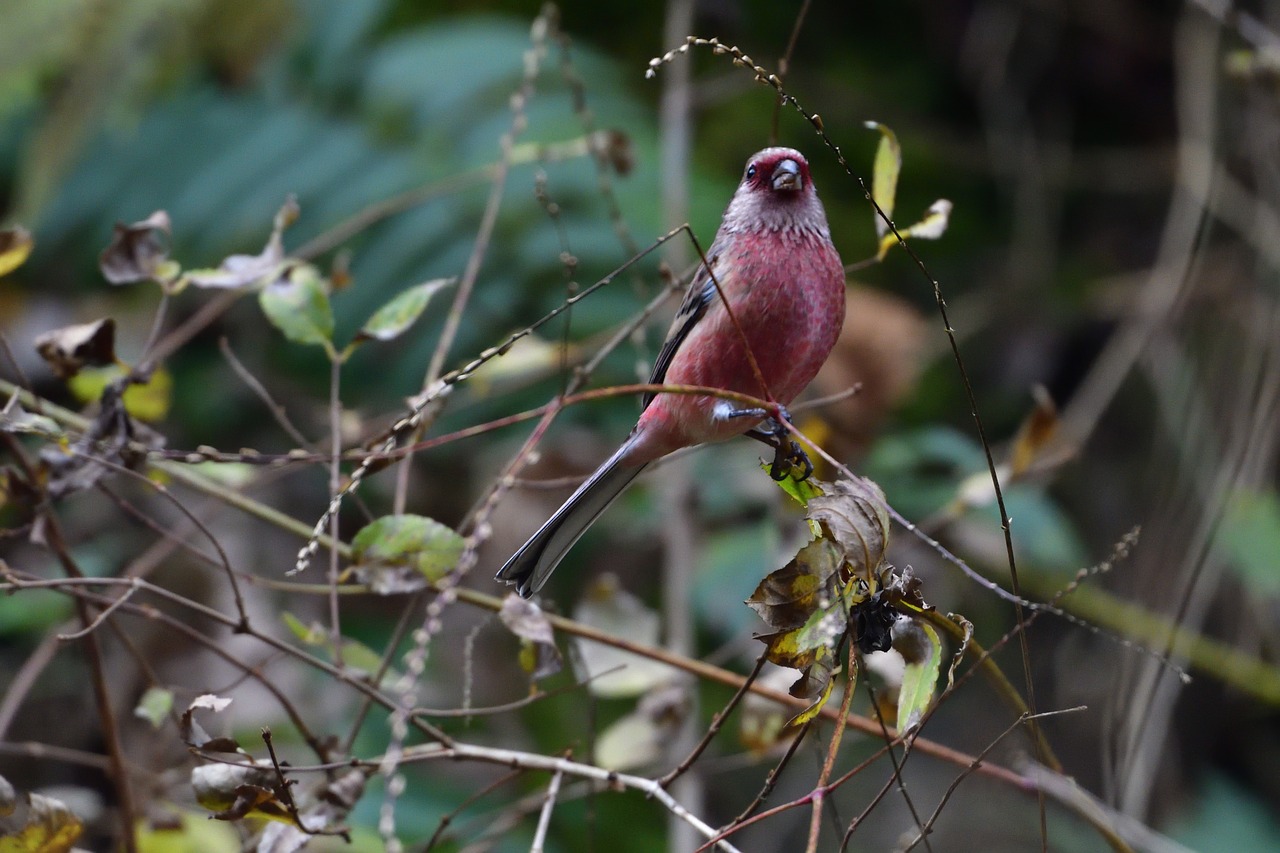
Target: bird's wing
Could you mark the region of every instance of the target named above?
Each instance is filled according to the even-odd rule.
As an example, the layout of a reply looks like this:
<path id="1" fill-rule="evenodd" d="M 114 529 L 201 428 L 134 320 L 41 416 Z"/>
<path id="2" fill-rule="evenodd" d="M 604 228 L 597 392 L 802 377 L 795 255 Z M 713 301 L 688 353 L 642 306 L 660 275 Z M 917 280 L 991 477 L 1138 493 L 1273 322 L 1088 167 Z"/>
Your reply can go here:
<path id="1" fill-rule="evenodd" d="M 673 321 L 672 325 L 657 357 L 648 384 L 662 384 L 675 355 L 692 330 L 704 316 L 709 306 L 717 296 L 716 284 L 706 266 L 700 266 Z M 651 391 L 643 396 L 643 407 L 647 408 L 656 395 Z M 711 266 L 715 266 L 715 256 L 710 259 Z"/>

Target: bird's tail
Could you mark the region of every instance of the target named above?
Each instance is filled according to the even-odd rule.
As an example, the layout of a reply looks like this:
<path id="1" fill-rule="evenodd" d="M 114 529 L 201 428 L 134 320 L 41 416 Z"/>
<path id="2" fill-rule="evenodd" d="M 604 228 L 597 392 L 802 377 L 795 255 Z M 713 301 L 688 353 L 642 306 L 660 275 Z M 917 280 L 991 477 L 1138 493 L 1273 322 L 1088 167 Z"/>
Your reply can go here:
<path id="1" fill-rule="evenodd" d="M 623 458 L 632 444 L 629 439 L 581 485 L 543 526 L 513 555 L 496 575 L 495 579 L 516 585 L 519 595 L 528 598 L 540 589 L 571 547 L 644 468 L 644 464 L 636 466 L 623 464 Z"/>

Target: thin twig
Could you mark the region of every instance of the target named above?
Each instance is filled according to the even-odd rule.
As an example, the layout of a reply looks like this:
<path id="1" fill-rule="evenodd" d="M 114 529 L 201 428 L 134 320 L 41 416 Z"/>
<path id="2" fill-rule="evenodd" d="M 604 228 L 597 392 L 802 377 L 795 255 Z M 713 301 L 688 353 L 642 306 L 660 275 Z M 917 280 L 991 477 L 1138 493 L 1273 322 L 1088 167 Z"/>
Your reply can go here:
<path id="1" fill-rule="evenodd" d="M 752 671 L 744 680 L 726 706 L 714 715 L 711 724 L 691 753 L 668 773 L 658 780 L 658 784 L 665 788 L 689 769 L 705 750 L 722 726 L 724 721 L 732 712 L 750 689 L 767 661 L 767 650 L 761 653 Z"/>
<path id="2" fill-rule="evenodd" d="M 231 565 L 230 559 L 214 534 L 185 504 L 174 496 L 164 484 L 155 481 L 125 466 L 106 458 L 82 452 L 81 456 L 114 472 L 135 480 L 149 487 L 170 503 L 180 512 L 209 540 L 218 553 L 221 567 L 227 579 L 240 620 L 237 630 L 247 629 L 249 624 L 248 613 L 236 574 Z"/>
<path id="3" fill-rule="evenodd" d="M 99 715 L 103 737 L 111 764 L 111 775 L 118 800 L 120 831 L 123 846 L 127 853 L 137 853 L 137 839 L 135 833 L 136 809 L 116 716 L 107 687 L 105 667 L 100 644 L 96 632 L 87 632 L 82 641 L 89 667 L 92 687 Z M 44 515 L 44 532 L 47 545 L 71 580 L 84 580 L 84 575 L 68 549 L 56 516 L 49 510 Z M 75 602 L 78 616 L 86 627 L 91 624 L 88 603 L 77 596 Z"/>
<path id="4" fill-rule="evenodd" d="M 961 783 L 972 774 L 977 767 L 1002 741 L 1026 722 L 1030 715 L 1025 712 L 975 756 L 973 762 L 959 774 L 953 780 L 944 793 L 934 811 L 924 823 L 917 837 L 902 849 L 902 853 L 908 853 L 928 835 L 948 802 Z M 1062 711 L 1041 713 L 1041 717 L 1072 711 L 1084 710 L 1083 706 Z"/>
<path id="5" fill-rule="evenodd" d="M 856 684 L 857 668 L 857 659 L 854 653 L 850 650 L 844 694 L 842 698 L 841 709 L 824 761 L 817 783 L 810 796 L 812 805 L 808 843 L 806 849 L 807 853 L 816 853 L 820 836 L 822 810 L 825 798 L 825 791 L 845 729 Z M 838 646 L 844 646 L 848 638 L 848 629 L 840 640 Z"/>
<path id="6" fill-rule="evenodd" d="M 499 788 L 521 777 L 524 771 L 517 768 L 504 775 L 465 798 L 462 802 L 441 817 L 434 832 L 422 850 L 428 851 L 435 847 L 436 843 L 443 839 L 444 834 L 455 818 L 466 809 Z"/>
<path id="7" fill-rule="evenodd" d="M 871 702 L 871 706 L 882 729 L 882 736 L 887 748 L 887 755 L 893 767 L 892 780 L 900 792 L 905 803 L 917 827 L 921 832 L 921 837 L 926 848 L 932 853 L 932 849 L 923 830 L 923 825 L 913 801 L 906 788 L 905 780 L 902 775 L 902 766 L 909 756 L 909 752 L 905 748 L 902 762 L 900 763 L 893 748 L 893 740 L 890 736 L 880 705 L 876 700 L 873 690 L 868 680 L 865 684 Z M 910 745 L 910 740 L 905 740 L 904 746 Z"/>
<path id="8" fill-rule="evenodd" d="M 722 833 L 736 826 L 749 818 L 758 807 L 765 802 L 776 786 L 778 779 L 815 723 L 816 717 L 806 721 L 792 739 L 781 759 L 768 773 L 763 787 L 753 800 L 737 817 L 721 828 Z"/>
<path id="9" fill-rule="evenodd" d="M 95 617 L 92 622 L 78 631 L 70 633 L 59 633 L 55 635 L 58 640 L 65 642 L 84 638 L 103 623 L 114 611 L 127 602 L 130 597 L 141 587 L 136 581 L 133 585 L 118 597 Z"/>
<path id="10" fill-rule="evenodd" d="M 530 849 L 530 853 L 543 853 L 547 831 L 549 827 L 551 815 L 558 796 L 564 773 L 563 769 L 557 769 L 553 775 L 548 788 L 535 833 Z"/>
<path id="11" fill-rule="evenodd" d="M 687 810 L 654 780 L 609 770 L 563 758 L 460 743 L 449 746 L 431 745 L 407 748 L 401 759 L 404 763 L 445 758 L 457 760 L 473 760 L 528 770 L 539 770 L 589 779 L 607 788 L 623 787 L 640 791 L 694 828 L 706 838 L 716 837 L 716 830 Z M 738 849 L 727 841 L 721 840 L 716 843 L 722 849 L 734 853 Z"/>
<path id="12" fill-rule="evenodd" d="M 281 428 L 298 447 L 311 449 L 312 444 L 291 421 L 283 404 L 277 403 L 262 383 L 236 356 L 225 335 L 218 340 L 220 351 L 234 372 L 255 394 L 263 403 Z"/>

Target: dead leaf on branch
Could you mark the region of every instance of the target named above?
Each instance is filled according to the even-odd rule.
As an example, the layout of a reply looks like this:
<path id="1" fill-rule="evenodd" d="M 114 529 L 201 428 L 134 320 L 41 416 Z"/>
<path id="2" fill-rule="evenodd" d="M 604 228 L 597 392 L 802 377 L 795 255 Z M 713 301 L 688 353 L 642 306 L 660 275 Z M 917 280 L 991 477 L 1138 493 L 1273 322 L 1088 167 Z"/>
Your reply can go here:
<path id="1" fill-rule="evenodd" d="M 195 711 L 208 710 L 219 713 L 232 703 L 232 699 L 211 694 L 203 694 L 192 701 L 181 716 L 179 727 L 180 735 L 184 743 L 193 748 L 206 751 L 223 752 L 244 754 L 234 739 L 224 737 L 216 738 L 210 736 L 195 718 Z"/>
<path id="2" fill-rule="evenodd" d="M 520 664 L 535 680 L 547 677 L 560 671 L 562 664 L 561 655 L 555 643 L 552 627 L 539 606 L 513 592 L 506 597 L 499 612 L 499 617 L 505 626 L 521 640 Z"/>
<path id="3" fill-rule="evenodd" d="M 111 317 L 92 322 L 64 327 L 43 333 L 35 339 L 35 350 L 49 364 L 57 378 L 68 379 L 74 376 L 83 368 L 89 366 L 104 366 L 117 363 L 114 348 L 115 322 Z"/>
<path id="4" fill-rule="evenodd" d="M 40 452 L 40 459 L 47 476 L 47 495 L 55 499 L 90 487 L 111 470 L 109 463 L 136 470 L 145 460 L 147 449 L 156 449 L 164 445 L 163 436 L 134 421 L 125 409 L 123 395 L 128 383 L 128 378 L 109 383 L 104 389 L 97 414 L 83 435 L 70 445 L 63 442 L 47 444 Z"/>
<path id="5" fill-rule="evenodd" d="M 864 478 L 842 479 L 832 483 L 821 483 L 823 494 L 808 501 L 808 517 L 821 525 L 825 533 L 840 547 L 842 560 L 848 563 L 855 574 L 864 578 L 871 578 L 880 568 L 889 540 L 889 521 L 884 494 L 878 485 Z"/>
<path id="6" fill-rule="evenodd" d="M 291 195 L 278 211 L 274 220 L 272 232 L 263 250 L 257 255 L 232 255 L 227 257 L 218 268 L 189 270 L 185 278 L 197 287 L 235 289 L 244 288 L 278 278 L 277 269 L 285 260 L 282 232 L 298 218 L 299 210 L 296 200 Z"/>
<path id="7" fill-rule="evenodd" d="M 83 823 L 62 800 L 37 793 L 20 792 L 13 795 L 12 803 L 0 821 L 0 851 L 19 853 L 34 851 L 41 853 L 68 853 L 74 849 L 74 843 L 83 833 Z"/>
<path id="8" fill-rule="evenodd" d="M 768 661 L 802 672 L 790 689 L 791 696 L 815 700 L 810 707 L 790 721 L 789 725 L 799 725 L 816 715 L 830 694 L 833 674 L 838 664 L 838 647 L 848 627 L 849 613 L 854 604 L 852 584 L 841 581 L 843 563 L 839 546 L 824 534 L 806 545 L 790 563 L 766 577 L 746 603 L 776 631 L 758 637 L 766 644 Z"/>
<path id="9" fill-rule="evenodd" d="M 176 280 L 181 267 L 169 258 L 171 225 L 167 211 L 159 210 L 144 220 L 130 224 L 116 223 L 111 243 L 100 253 L 99 264 L 100 270 L 109 283 L 119 285 L 151 280 L 163 284 Z"/>
<path id="10" fill-rule="evenodd" d="M 841 643 L 851 628 L 859 637 L 866 635 L 867 617 L 875 618 L 875 647 L 889 647 L 889 631 L 897 615 L 880 588 L 883 561 L 889 538 L 889 520 L 882 491 L 872 482 L 862 478 L 846 479 L 831 483 L 810 479 L 801 490 L 781 484 L 788 494 L 805 505 L 810 526 L 818 534 L 788 564 L 765 578 L 747 602 L 774 631 L 761 636 L 769 662 L 801 671 L 800 677 L 789 689 L 793 696 L 813 700 L 813 704 L 789 723 L 801 724 L 817 714 L 831 693 Z"/>

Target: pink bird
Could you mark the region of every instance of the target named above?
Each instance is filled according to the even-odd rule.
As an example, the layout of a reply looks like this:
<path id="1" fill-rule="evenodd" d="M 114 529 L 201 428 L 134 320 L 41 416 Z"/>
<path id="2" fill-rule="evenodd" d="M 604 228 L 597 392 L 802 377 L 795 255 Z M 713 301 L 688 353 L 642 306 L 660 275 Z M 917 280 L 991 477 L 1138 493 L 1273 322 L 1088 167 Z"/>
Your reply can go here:
<path id="1" fill-rule="evenodd" d="M 650 383 L 707 386 L 741 393 L 786 406 L 810 383 L 828 356 L 842 328 L 845 310 L 845 285 L 841 260 L 831 240 L 825 212 L 813 186 L 807 161 L 794 149 L 773 147 L 752 155 L 707 255 L 707 264 L 699 267 L 654 365 Z M 505 564 L 495 578 L 515 585 L 523 597 L 536 593 L 575 542 L 648 464 L 678 449 L 746 434 L 776 449 L 771 474 L 781 480 L 795 463 L 813 471 L 806 455 L 767 408 L 745 408 L 724 398 L 683 394 L 647 394 L 639 420 L 624 443 Z"/>

